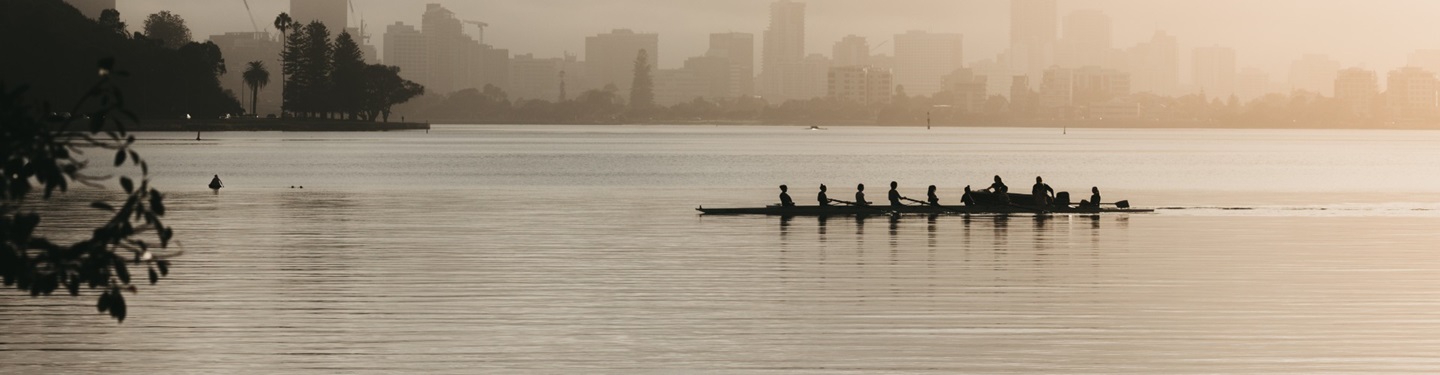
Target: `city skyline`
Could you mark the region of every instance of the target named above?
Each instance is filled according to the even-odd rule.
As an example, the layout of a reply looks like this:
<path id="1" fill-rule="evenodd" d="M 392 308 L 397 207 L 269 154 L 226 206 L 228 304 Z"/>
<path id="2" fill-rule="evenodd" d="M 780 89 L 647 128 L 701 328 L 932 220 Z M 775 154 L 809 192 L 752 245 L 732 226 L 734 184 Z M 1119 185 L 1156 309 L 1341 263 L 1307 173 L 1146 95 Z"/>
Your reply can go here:
<path id="1" fill-rule="evenodd" d="M 1076 10 L 1097 9 L 1110 16 L 1113 26 L 1113 47 L 1124 49 L 1149 40 L 1157 30 L 1175 36 L 1182 53 L 1198 47 L 1217 45 L 1235 48 L 1240 68 L 1259 68 L 1273 77 L 1286 77 L 1293 61 L 1307 54 L 1326 54 L 1346 67 L 1357 66 L 1380 70 L 1404 66 L 1413 50 L 1440 49 L 1440 28 L 1428 20 L 1426 8 L 1440 12 L 1440 3 L 1400 0 L 1372 4 L 1345 0 L 1318 2 L 1291 0 L 1254 3 L 1230 0 L 1204 3 L 1174 0 L 1135 3 L 1111 0 L 1058 0 L 1058 18 L 1062 19 Z M 622 0 L 621 4 L 568 3 L 557 1 L 475 3 L 471 2 L 440 2 L 462 18 L 487 22 L 486 42 L 518 54 L 531 54 L 538 57 L 562 57 L 565 51 L 583 58 L 584 37 L 621 28 L 660 34 L 661 48 L 668 51 L 658 57 L 658 68 L 678 68 L 689 57 L 704 55 L 710 33 L 743 32 L 761 35 L 766 27 L 769 0 L 754 0 L 676 4 L 647 0 Z M 901 1 L 880 8 L 867 1 L 845 0 L 807 4 L 806 54 L 830 54 L 830 46 L 848 34 L 869 38 L 872 46 L 911 30 L 964 34 L 966 64 L 992 57 L 1009 47 L 1009 1 L 993 0 L 965 2 Z M 141 25 L 146 15 L 166 9 L 186 17 L 198 39 L 210 35 L 253 30 L 241 1 L 199 4 L 172 0 L 122 0 L 117 5 L 127 23 Z M 372 41 L 383 53 L 383 27 L 398 21 L 418 26 L 426 4 L 434 1 L 394 1 L 354 0 L 355 18 L 364 18 Z M 268 30 L 275 14 L 288 10 L 289 0 L 249 0 L 259 28 Z M 586 14 L 588 19 L 571 20 L 555 13 L 563 6 L 567 13 Z M 877 47 L 876 53 L 893 54 L 892 43 Z M 1188 52 L 1181 56 L 1182 71 L 1190 71 Z M 217 18 L 209 14 L 223 14 L 233 17 Z"/>

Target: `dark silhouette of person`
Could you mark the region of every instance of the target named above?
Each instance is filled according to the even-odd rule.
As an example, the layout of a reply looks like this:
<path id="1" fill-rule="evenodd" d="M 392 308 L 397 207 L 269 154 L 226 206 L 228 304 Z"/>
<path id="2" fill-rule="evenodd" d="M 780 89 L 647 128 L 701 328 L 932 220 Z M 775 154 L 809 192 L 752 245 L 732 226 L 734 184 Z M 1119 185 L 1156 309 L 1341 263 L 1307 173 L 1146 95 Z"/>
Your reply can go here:
<path id="1" fill-rule="evenodd" d="M 1003 182 L 1000 176 L 996 175 L 994 178 L 994 182 L 987 190 L 997 195 L 1002 204 L 1009 204 L 1010 202 L 1008 195 L 1008 187 Z"/>
<path id="2" fill-rule="evenodd" d="M 826 194 L 827 188 L 824 184 L 821 184 L 819 188 L 819 192 L 817 195 L 817 200 L 820 206 L 830 206 L 830 200 Z"/>
<path id="3" fill-rule="evenodd" d="M 903 197 L 898 193 L 898 183 L 893 180 L 890 184 L 890 189 L 888 193 L 888 199 L 892 207 L 899 207 L 904 205 L 901 201 Z"/>
<path id="4" fill-rule="evenodd" d="M 1101 201 L 1101 195 L 1097 187 L 1092 187 L 1092 194 L 1089 200 L 1082 200 L 1080 204 L 1083 207 L 1092 207 L 1099 208 Z"/>
<path id="5" fill-rule="evenodd" d="M 790 207 L 795 206 L 795 204 L 791 197 L 788 194 L 788 187 L 785 185 L 780 185 L 781 192 L 779 196 L 782 206 L 786 207 Z"/>
<path id="6" fill-rule="evenodd" d="M 936 193 L 937 189 L 936 185 L 930 185 L 928 188 L 927 197 L 927 201 L 930 206 L 939 206 L 939 199 Z"/>
<path id="7" fill-rule="evenodd" d="M 975 206 L 976 204 L 973 197 L 972 192 L 973 192 L 971 186 L 967 185 L 964 189 L 964 193 L 961 200 L 964 205 L 968 207 Z"/>
<path id="8" fill-rule="evenodd" d="M 210 189 L 217 190 L 223 187 L 223 184 L 219 178 L 217 173 L 212 179 L 208 186 Z"/>
<path id="9" fill-rule="evenodd" d="M 865 200 L 864 193 L 864 187 L 863 183 L 857 185 L 857 191 L 855 195 L 855 205 L 863 206 L 867 206 L 871 204 L 871 202 Z"/>
<path id="10" fill-rule="evenodd" d="M 1035 185 L 1033 185 L 1032 190 L 1033 199 L 1036 206 L 1045 207 L 1049 206 L 1054 197 L 1054 190 L 1049 185 L 1044 183 L 1041 177 L 1037 175 Z"/>

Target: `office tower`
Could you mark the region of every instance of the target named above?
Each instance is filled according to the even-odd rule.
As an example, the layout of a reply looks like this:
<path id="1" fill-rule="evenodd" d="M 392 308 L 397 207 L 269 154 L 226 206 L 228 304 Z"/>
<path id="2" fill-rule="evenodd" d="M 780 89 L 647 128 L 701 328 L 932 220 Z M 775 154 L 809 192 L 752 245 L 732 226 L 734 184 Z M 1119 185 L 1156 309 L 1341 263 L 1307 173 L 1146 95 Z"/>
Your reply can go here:
<path id="1" fill-rule="evenodd" d="M 944 89 L 950 91 L 954 97 L 953 107 L 956 112 L 966 114 L 973 114 L 982 112 L 986 101 L 988 88 L 988 80 L 985 75 L 979 74 L 973 69 L 961 68 L 944 77 Z"/>
<path id="2" fill-rule="evenodd" d="M 1091 66 L 1080 68 L 1066 68 L 1054 67 L 1047 70 L 1044 76 L 1040 93 L 1040 107 L 1053 114 L 1068 114 L 1061 108 L 1073 106 L 1085 106 L 1102 103 L 1130 94 L 1130 82 L 1129 75 L 1123 72 Z"/>
<path id="3" fill-rule="evenodd" d="M 1437 91 L 1440 87 L 1435 75 L 1431 72 L 1419 67 L 1404 67 L 1390 72 L 1387 78 L 1387 89 L 1385 93 L 1385 102 L 1390 115 L 1396 120 L 1422 120 L 1435 118 L 1439 113 L 1437 105 Z"/>
<path id="4" fill-rule="evenodd" d="M 835 43 L 832 49 L 832 53 L 833 65 L 837 67 L 858 66 L 865 66 L 870 64 L 870 47 L 867 42 L 866 38 L 854 35 L 849 35 Z"/>
<path id="5" fill-rule="evenodd" d="M 893 74 L 887 69 L 865 66 L 851 65 L 837 66 L 829 68 L 827 83 L 828 97 L 864 105 L 889 103 L 893 92 Z"/>
<path id="6" fill-rule="evenodd" d="M 1290 91 L 1306 91 L 1327 96 L 1334 96 L 1334 83 L 1336 75 L 1340 68 L 1339 62 L 1321 54 L 1306 54 L 1300 59 L 1293 62 L 1290 67 L 1289 78 Z"/>
<path id="7" fill-rule="evenodd" d="M 1057 0 L 1011 0 L 1011 19 L 1009 60 L 1014 74 L 1023 74 L 1034 78 L 1025 81 L 1033 83 L 1038 83 L 1045 70 L 1054 63 L 1054 53 L 1057 35 Z"/>
<path id="8" fill-rule="evenodd" d="M 764 33 L 760 82 L 765 95 L 780 98 L 794 98 L 801 95 L 783 91 L 788 87 L 795 87 L 785 82 L 791 78 L 784 77 L 782 71 L 796 69 L 788 64 L 802 63 L 805 58 L 805 4 L 788 0 L 778 0 L 770 5 L 770 21 L 768 29 Z M 821 76 L 826 75 L 822 71 Z"/>
<path id="9" fill-rule="evenodd" d="M 1375 105 L 1379 94 L 1378 79 L 1375 71 L 1358 68 L 1350 68 L 1337 72 L 1334 84 L 1334 98 L 1341 103 L 1347 114 L 1360 118 L 1369 118 L 1374 116 Z"/>
<path id="10" fill-rule="evenodd" d="M 1216 46 L 1196 48 L 1193 53 L 1192 76 L 1193 82 L 1197 88 L 1203 92 L 1207 98 L 1227 98 L 1235 93 L 1236 59 L 1234 49 Z"/>
<path id="11" fill-rule="evenodd" d="M 428 41 L 423 34 L 412 25 L 406 25 L 400 22 L 387 26 L 384 36 L 384 55 L 383 60 L 386 65 L 400 67 L 400 76 L 408 80 L 423 84 L 428 81 L 429 64 L 428 59 Z"/>
<path id="12" fill-rule="evenodd" d="M 290 0 L 290 17 L 296 22 L 307 25 L 313 21 L 319 21 L 324 24 L 331 33 L 333 38 L 348 26 L 348 0 Z"/>
<path id="13" fill-rule="evenodd" d="M 626 96 L 633 84 L 635 63 L 639 52 L 645 49 L 652 72 L 658 68 L 658 33 L 639 33 L 626 29 L 617 29 L 610 32 L 586 38 L 586 59 L 587 70 L 594 84 L 601 87 L 612 83 Z"/>
<path id="14" fill-rule="evenodd" d="M 422 82 L 427 88 L 427 92 L 439 94 L 449 94 L 454 91 L 475 87 L 473 78 L 470 74 L 475 63 L 473 51 L 479 44 L 463 32 L 463 25 L 453 12 L 438 4 L 426 4 L 426 10 L 422 17 L 421 31 L 427 41 L 428 78 Z"/>
<path id="15" fill-rule="evenodd" d="M 79 10 L 83 15 L 92 19 L 98 19 L 104 9 L 116 9 L 116 0 L 66 0 L 64 1 Z"/>
<path id="16" fill-rule="evenodd" d="M 711 33 L 709 49 L 705 55 L 708 57 L 725 59 L 725 75 L 723 79 L 723 86 L 717 94 L 721 97 L 728 97 L 749 96 L 755 94 L 754 85 L 755 80 L 754 55 L 755 46 L 753 33 Z"/>
<path id="17" fill-rule="evenodd" d="M 1174 96 L 1179 94 L 1179 64 L 1178 45 L 1175 37 L 1162 31 L 1157 31 L 1150 41 L 1141 43 L 1128 50 L 1128 62 L 1127 66 L 1132 78 L 1132 89 L 1136 92 L 1144 92 L 1164 96 Z"/>
<path id="18" fill-rule="evenodd" d="M 941 91 L 942 78 L 963 66 L 963 38 L 960 34 L 940 33 L 930 33 L 922 31 L 911 31 L 895 36 L 895 82 L 897 86 L 903 86 L 908 95 L 930 95 Z"/>
<path id="19" fill-rule="evenodd" d="M 1111 56 L 1113 55 L 1111 19 L 1101 10 L 1079 10 L 1069 14 L 1064 18 L 1063 29 L 1063 36 L 1057 56 L 1058 63 L 1064 67 L 1082 67 L 1087 66 L 1110 67 L 1114 66 Z"/>

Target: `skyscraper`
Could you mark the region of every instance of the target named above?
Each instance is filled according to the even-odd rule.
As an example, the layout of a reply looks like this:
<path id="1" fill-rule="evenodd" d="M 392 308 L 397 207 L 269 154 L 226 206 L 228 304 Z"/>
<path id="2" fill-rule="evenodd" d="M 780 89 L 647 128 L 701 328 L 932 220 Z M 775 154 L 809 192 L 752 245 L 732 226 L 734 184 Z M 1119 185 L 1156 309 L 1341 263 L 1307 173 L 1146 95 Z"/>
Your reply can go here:
<path id="1" fill-rule="evenodd" d="M 1054 63 L 1054 53 L 1057 35 L 1057 0 L 1011 0 L 1011 41 L 1008 55 L 1012 69 L 1015 73 L 1030 76 L 1030 84 L 1038 83 L 1048 67 Z"/>
<path id="2" fill-rule="evenodd" d="M 835 43 L 832 49 L 833 66 L 837 67 L 858 66 L 864 66 L 869 65 L 870 49 L 866 38 L 854 35 L 849 35 Z"/>
<path id="3" fill-rule="evenodd" d="M 1090 9 L 1072 12 L 1064 18 L 1063 35 L 1060 51 L 1057 52 L 1057 59 L 1059 64 L 1066 67 L 1080 67 L 1089 66 L 1110 67 L 1114 65 L 1111 60 L 1112 50 L 1112 31 L 1111 20 L 1104 12 L 1099 10 Z"/>
<path id="4" fill-rule="evenodd" d="M 754 85 L 755 76 L 754 61 L 754 34 L 733 32 L 710 34 L 710 46 L 705 56 L 715 58 L 723 58 L 727 66 L 724 87 L 718 91 L 723 92 L 725 97 L 735 97 L 755 94 Z"/>
<path id="5" fill-rule="evenodd" d="M 325 24 L 333 37 L 338 34 L 348 26 L 348 0 L 290 0 L 290 17 L 297 23 L 308 24 L 315 20 Z"/>
<path id="6" fill-rule="evenodd" d="M 1377 76 L 1375 71 L 1358 68 L 1350 68 L 1337 72 L 1334 84 L 1334 97 L 1344 108 L 1347 114 L 1361 118 L 1371 118 L 1374 114 L 1375 104 L 1379 93 Z"/>
<path id="7" fill-rule="evenodd" d="M 436 3 L 426 4 L 426 10 L 422 17 L 422 26 L 421 31 L 427 41 L 428 79 L 422 82 L 427 88 L 427 92 L 446 94 L 462 89 L 474 87 L 471 75 L 472 67 L 477 63 L 472 52 L 479 44 L 463 32 L 463 25 L 453 12 Z"/>
<path id="8" fill-rule="evenodd" d="M 398 21 L 394 24 L 387 26 L 384 36 L 384 47 L 383 60 L 386 65 L 400 67 L 400 76 L 408 80 L 420 83 L 427 83 L 429 67 L 428 60 L 428 43 L 423 34 L 412 25 L 406 25 Z"/>
<path id="9" fill-rule="evenodd" d="M 910 31 L 904 34 L 895 35 L 895 61 L 894 78 L 896 86 L 903 86 L 908 95 L 930 95 L 942 90 L 943 77 L 963 67 L 963 38 L 961 34 L 945 33 L 931 33 L 923 31 Z"/>
<path id="10" fill-rule="evenodd" d="M 1236 56 L 1233 49 L 1225 47 L 1212 46 L 1196 48 L 1193 53 L 1192 76 L 1194 85 L 1205 94 L 1207 98 L 1226 98 L 1235 94 Z"/>
<path id="11" fill-rule="evenodd" d="M 608 84 L 613 84 L 623 93 L 628 93 L 633 83 L 634 75 L 634 65 L 640 50 L 645 50 L 651 71 L 658 69 L 658 33 L 637 33 L 628 29 L 617 29 L 607 33 L 586 37 L 586 61 L 588 74 L 594 84 L 602 87 Z"/>
<path id="12" fill-rule="evenodd" d="M 1178 45 L 1175 37 L 1162 31 L 1157 31 L 1150 41 L 1141 43 L 1128 50 L 1128 69 L 1132 77 L 1132 87 L 1135 92 L 1145 92 L 1165 96 L 1170 96 L 1178 94 L 1180 73 L 1178 51 Z"/>
<path id="13" fill-rule="evenodd" d="M 1387 89 L 1385 93 L 1385 102 L 1390 114 L 1394 119 L 1403 120 L 1417 120 L 1432 119 L 1440 115 L 1440 107 L 1437 107 L 1437 99 L 1440 99 L 1440 83 L 1434 73 L 1418 67 L 1406 67 L 1389 72 L 1387 79 Z"/>
<path id="14" fill-rule="evenodd" d="M 761 80 L 765 96 L 788 97 L 794 96 L 784 92 L 786 78 L 780 71 L 791 69 L 782 65 L 801 62 L 805 57 L 805 4 L 788 0 L 778 0 L 770 5 L 770 25 L 764 33 Z"/>

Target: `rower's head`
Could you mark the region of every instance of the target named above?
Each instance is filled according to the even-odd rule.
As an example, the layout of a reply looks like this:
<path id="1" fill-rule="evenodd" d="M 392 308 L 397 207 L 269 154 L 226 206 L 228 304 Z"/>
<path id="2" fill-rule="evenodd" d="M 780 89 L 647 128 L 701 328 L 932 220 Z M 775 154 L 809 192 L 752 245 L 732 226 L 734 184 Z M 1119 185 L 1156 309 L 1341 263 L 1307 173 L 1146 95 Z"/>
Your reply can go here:
<path id="1" fill-rule="evenodd" d="M 935 192 L 937 188 L 935 185 L 931 185 L 928 187 L 928 191 L 933 193 L 934 192 Z"/>
<path id="2" fill-rule="evenodd" d="M 863 183 L 857 185 L 857 189 L 858 191 L 862 191 L 864 190 L 864 186 Z"/>
<path id="3" fill-rule="evenodd" d="M 898 183 L 896 181 L 892 181 L 890 184 L 891 189 L 895 189 L 898 187 Z"/>
<path id="4" fill-rule="evenodd" d="M 821 184 L 819 188 L 819 189 L 821 192 L 825 192 L 827 189 L 827 187 L 823 184 Z"/>
<path id="5" fill-rule="evenodd" d="M 1036 179 L 1036 183 L 1043 183 L 1043 179 L 1039 176 L 1037 176 Z"/>
<path id="6" fill-rule="evenodd" d="M 1099 194 L 1099 192 L 1098 187 L 1092 187 L 1092 192 L 1095 194 Z"/>
<path id="7" fill-rule="evenodd" d="M 994 175 L 994 181 L 998 183 L 1001 182 L 1002 182 L 1002 180 L 1000 176 L 996 175 L 995 177 Z"/>
<path id="8" fill-rule="evenodd" d="M 972 189 L 970 185 L 968 185 L 964 187 L 964 191 L 968 193 L 972 191 Z"/>
<path id="9" fill-rule="evenodd" d="M 788 186 L 782 184 L 779 187 L 782 192 L 787 192 L 788 190 Z"/>

